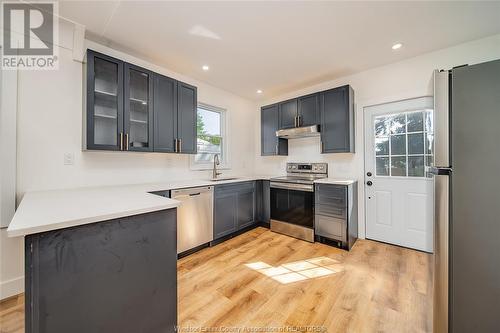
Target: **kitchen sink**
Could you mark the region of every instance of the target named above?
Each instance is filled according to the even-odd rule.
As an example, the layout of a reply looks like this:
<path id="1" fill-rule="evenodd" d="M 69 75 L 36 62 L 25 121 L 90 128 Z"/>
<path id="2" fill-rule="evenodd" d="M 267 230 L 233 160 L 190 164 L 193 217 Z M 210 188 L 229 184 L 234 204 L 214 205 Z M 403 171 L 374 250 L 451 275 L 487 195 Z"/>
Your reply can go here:
<path id="1" fill-rule="evenodd" d="M 222 178 L 210 179 L 210 181 L 214 182 L 225 181 L 238 179 L 238 177 L 224 177 L 226 178 Z"/>

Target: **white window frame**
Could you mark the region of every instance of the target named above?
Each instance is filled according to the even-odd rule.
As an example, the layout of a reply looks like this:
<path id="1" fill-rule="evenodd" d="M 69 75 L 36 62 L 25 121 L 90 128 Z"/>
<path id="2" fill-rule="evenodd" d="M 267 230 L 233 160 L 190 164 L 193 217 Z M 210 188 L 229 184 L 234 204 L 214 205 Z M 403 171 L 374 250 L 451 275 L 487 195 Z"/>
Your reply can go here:
<path id="1" fill-rule="evenodd" d="M 216 169 L 230 169 L 230 161 L 228 137 L 228 112 L 226 109 L 208 104 L 200 102 L 199 104 L 198 102 L 197 113 L 199 109 L 203 109 L 209 111 L 216 112 L 220 114 L 221 123 L 220 126 L 222 142 L 220 164 Z M 190 155 L 190 170 L 209 170 L 213 169 L 213 161 L 208 163 L 202 163 L 196 162 L 195 158 L 196 154 Z"/>

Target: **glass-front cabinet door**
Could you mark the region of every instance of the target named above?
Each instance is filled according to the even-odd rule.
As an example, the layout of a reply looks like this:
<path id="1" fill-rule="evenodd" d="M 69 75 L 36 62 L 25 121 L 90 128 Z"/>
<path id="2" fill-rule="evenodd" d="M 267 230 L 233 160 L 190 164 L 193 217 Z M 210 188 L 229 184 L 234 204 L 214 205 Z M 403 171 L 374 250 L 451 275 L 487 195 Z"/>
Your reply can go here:
<path id="1" fill-rule="evenodd" d="M 142 68 L 125 63 L 125 78 L 124 133 L 125 150 L 144 151 L 153 151 L 153 78 L 151 72 Z"/>
<path id="2" fill-rule="evenodd" d="M 89 50 L 87 58 L 87 129 L 86 133 L 87 137 L 87 149 L 120 150 L 123 144 L 121 138 L 123 134 L 123 62 L 119 60 Z"/>

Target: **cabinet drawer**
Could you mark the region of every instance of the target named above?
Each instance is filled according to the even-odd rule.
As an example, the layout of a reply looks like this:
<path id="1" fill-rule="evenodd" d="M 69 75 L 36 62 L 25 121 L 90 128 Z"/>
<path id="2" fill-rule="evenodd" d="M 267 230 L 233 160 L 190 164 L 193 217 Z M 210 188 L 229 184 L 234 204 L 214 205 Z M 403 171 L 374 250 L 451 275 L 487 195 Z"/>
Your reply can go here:
<path id="1" fill-rule="evenodd" d="M 321 236 L 341 241 L 346 241 L 346 230 L 347 232 L 346 220 L 317 214 L 315 216 L 315 235 Z"/>
<path id="2" fill-rule="evenodd" d="M 316 204 L 315 207 L 315 213 L 338 218 L 345 219 L 347 216 L 347 210 L 345 204 L 338 205 L 336 204 Z"/>
<path id="3" fill-rule="evenodd" d="M 317 184 L 315 189 L 316 195 L 316 202 L 318 203 L 327 204 L 336 203 L 345 205 L 346 201 L 347 191 L 347 187 L 342 185 L 333 185 Z"/>
<path id="4" fill-rule="evenodd" d="M 232 183 L 228 184 L 216 185 L 215 188 L 215 193 L 216 195 L 223 194 L 229 192 L 254 191 L 255 187 L 255 182 L 253 181 L 248 181 L 246 182 Z"/>

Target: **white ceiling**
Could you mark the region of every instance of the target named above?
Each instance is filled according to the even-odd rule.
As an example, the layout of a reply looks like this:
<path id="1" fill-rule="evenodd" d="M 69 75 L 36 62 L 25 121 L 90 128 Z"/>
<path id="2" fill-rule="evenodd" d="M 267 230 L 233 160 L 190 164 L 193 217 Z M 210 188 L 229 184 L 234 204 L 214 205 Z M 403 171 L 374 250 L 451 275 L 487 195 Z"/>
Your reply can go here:
<path id="1" fill-rule="evenodd" d="M 149 1 L 70 1 L 60 3 L 60 15 L 85 25 L 90 38 L 111 41 L 112 46 L 133 51 L 137 55 L 178 72 L 254 100 L 283 93 L 327 80 L 354 73 L 474 39 L 500 33 L 500 2 L 251 2 L 171 2 Z M 396 41 L 405 44 L 398 52 L 390 48 Z M 206 63 L 211 69 L 205 72 L 200 68 Z M 264 90 L 262 96 L 256 94 L 257 89 Z"/>

